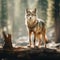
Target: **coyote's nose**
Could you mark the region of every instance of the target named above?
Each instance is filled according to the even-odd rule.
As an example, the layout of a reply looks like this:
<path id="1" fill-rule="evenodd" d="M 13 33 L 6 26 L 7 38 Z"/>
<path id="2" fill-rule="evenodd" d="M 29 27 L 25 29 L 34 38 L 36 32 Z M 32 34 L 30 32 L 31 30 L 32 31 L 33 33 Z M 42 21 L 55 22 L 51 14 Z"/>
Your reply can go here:
<path id="1" fill-rule="evenodd" d="M 31 20 L 31 17 L 30 18 Z"/>

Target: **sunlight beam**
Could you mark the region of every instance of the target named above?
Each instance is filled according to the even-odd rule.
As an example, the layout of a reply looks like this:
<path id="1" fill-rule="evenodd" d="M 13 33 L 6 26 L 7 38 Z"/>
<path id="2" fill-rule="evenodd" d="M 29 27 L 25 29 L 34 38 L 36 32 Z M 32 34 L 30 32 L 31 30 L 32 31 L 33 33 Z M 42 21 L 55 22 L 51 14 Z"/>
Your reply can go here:
<path id="1" fill-rule="evenodd" d="M 33 9 L 37 7 L 37 4 L 38 0 L 28 0 L 28 8 Z"/>

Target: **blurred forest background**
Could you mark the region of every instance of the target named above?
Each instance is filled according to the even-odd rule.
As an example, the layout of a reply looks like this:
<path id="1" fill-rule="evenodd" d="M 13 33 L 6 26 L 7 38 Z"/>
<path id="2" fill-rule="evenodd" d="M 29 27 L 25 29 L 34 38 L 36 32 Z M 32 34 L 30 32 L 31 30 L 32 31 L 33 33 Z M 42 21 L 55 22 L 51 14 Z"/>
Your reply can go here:
<path id="1" fill-rule="evenodd" d="M 49 40 L 54 40 L 55 38 L 55 21 L 56 23 L 55 18 L 56 14 L 55 16 L 55 8 L 56 10 L 55 6 L 56 8 L 55 4 L 58 4 L 58 0 L 57 1 L 55 0 L 0 0 L 0 42 L 2 42 L 2 32 L 3 30 L 7 32 L 5 33 L 10 33 L 12 36 L 13 43 L 15 40 L 18 40 L 22 38 L 20 37 L 25 38 L 28 36 L 27 30 L 25 24 L 25 12 L 26 8 L 31 8 L 32 9 L 36 8 L 37 10 L 37 12 L 38 18 L 43 19 L 46 23 L 47 35 Z"/>

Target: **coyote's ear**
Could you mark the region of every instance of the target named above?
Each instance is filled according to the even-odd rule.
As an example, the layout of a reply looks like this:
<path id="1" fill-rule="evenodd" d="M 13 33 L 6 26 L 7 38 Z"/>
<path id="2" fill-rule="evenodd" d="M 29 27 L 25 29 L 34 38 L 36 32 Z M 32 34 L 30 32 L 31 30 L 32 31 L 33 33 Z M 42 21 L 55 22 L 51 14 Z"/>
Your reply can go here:
<path id="1" fill-rule="evenodd" d="M 29 9 L 28 11 L 28 7 L 26 10 L 26 13 L 28 13 Z"/>
<path id="2" fill-rule="evenodd" d="M 33 11 L 33 13 L 36 13 L 36 7 Z"/>

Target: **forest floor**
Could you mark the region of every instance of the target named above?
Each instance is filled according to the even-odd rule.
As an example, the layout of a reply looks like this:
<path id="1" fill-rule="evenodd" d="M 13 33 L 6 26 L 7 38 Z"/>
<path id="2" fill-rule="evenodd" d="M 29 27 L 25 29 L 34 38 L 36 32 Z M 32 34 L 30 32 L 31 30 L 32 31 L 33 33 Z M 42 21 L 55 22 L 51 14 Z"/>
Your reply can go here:
<path id="1" fill-rule="evenodd" d="M 20 37 L 16 40 L 14 40 L 12 45 L 13 45 L 13 48 L 12 49 L 4 49 L 1 47 L 1 44 L 0 44 L 0 60 L 45 60 L 46 58 L 47 60 L 53 60 L 54 59 L 54 60 L 60 60 L 60 43 L 56 43 L 53 40 L 54 39 L 54 36 L 51 35 L 52 37 L 48 36 L 50 40 L 49 40 L 49 43 L 47 44 L 47 48 L 44 48 L 44 45 L 42 43 L 41 48 L 35 47 L 35 48 L 30 48 L 30 47 L 27 47 L 28 44 L 29 44 L 29 41 L 28 38 L 26 36 Z M 52 33 L 53 30 L 51 31 L 49 34 L 46 35 L 50 35 L 50 33 Z M 37 42 L 36 44 L 38 44 Z M 53 37 L 53 38 L 52 37 Z M 52 39 L 51 39 L 52 38 Z"/>
<path id="2" fill-rule="evenodd" d="M 60 49 L 53 49 L 41 47 L 42 48 L 35 47 L 37 48 L 31 48 L 27 47 L 29 48 L 19 47 L 18 48 L 6 49 L 4 49 L 0 48 L 0 60 L 41 60 L 39 59 L 43 60 L 47 59 L 47 60 L 51 59 L 50 60 L 54 59 L 55 60 L 60 60 Z"/>

